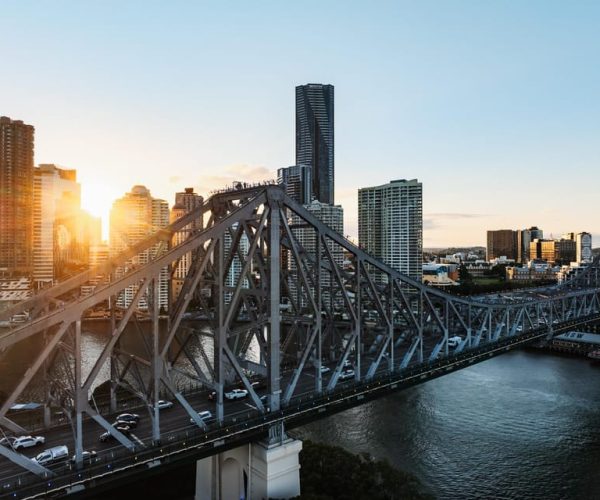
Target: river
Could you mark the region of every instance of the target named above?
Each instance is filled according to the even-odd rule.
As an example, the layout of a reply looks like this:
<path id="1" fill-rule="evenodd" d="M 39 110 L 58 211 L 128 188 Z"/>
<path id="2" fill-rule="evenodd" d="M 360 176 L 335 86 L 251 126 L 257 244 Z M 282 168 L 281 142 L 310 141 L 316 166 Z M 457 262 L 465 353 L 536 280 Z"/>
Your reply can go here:
<path id="1" fill-rule="evenodd" d="M 314 423 L 295 431 L 298 437 L 341 446 L 354 453 L 367 452 L 378 458 L 386 458 L 397 467 L 415 474 L 428 492 L 439 498 L 503 498 L 526 499 L 600 498 L 600 365 L 593 365 L 583 358 L 571 358 L 529 351 L 516 351 Z"/>

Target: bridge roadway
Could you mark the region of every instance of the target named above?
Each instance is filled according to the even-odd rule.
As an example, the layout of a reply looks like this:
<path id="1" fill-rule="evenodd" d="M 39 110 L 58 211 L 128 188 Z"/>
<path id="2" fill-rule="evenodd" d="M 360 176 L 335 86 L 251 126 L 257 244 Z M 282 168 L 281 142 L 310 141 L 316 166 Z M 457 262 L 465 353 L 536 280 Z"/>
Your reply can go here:
<path id="1" fill-rule="evenodd" d="M 490 342 L 484 340 L 477 348 L 444 357 L 432 362 L 414 362 L 405 369 L 390 374 L 385 366 L 381 366 L 372 380 L 355 383 L 351 380 L 340 383 L 334 391 L 320 395 L 314 394 L 314 374 L 302 373 L 297 390 L 289 405 L 275 414 L 261 415 L 249 399 L 227 402 L 225 406 L 225 420 L 222 426 L 209 421 L 209 429 L 204 431 L 191 424 L 189 415 L 177 404 L 172 408 L 161 411 L 162 444 L 153 446 L 150 413 L 142 406 L 123 407 L 118 413 L 133 412 L 140 414 L 140 424 L 133 431 L 133 439 L 139 446 L 135 453 L 129 452 L 114 441 L 102 443 L 97 439 L 104 430 L 91 419 L 84 419 L 84 450 L 96 450 L 97 456 L 91 465 L 87 463 L 80 472 L 63 462 L 50 467 L 58 476 L 43 483 L 32 474 L 27 473 L 6 459 L 0 460 L 0 498 L 41 498 L 53 492 L 64 493 L 68 486 L 79 482 L 83 485 L 94 479 L 94 483 L 102 485 L 103 479 L 122 472 L 126 475 L 144 473 L 153 465 L 195 460 L 256 439 L 257 435 L 265 436 L 267 428 L 275 422 L 284 421 L 287 429 L 343 410 L 387 394 L 392 391 L 418 384 L 548 336 L 546 328 L 542 327 L 521 335 Z M 73 453 L 73 433 L 69 424 L 49 428 L 44 434 L 46 445 L 27 449 L 23 454 L 32 457 L 46 448 L 66 444 Z M 210 410 L 214 415 L 214 403 L 208 400 L 208 391 L 199 391 L 185 396 L 196 411 Z M 583 323 L 600 320 L 600 315 L 566 322 L 555 326 L 555 333 L 569 330 Z M 282 379 L 289 380 L 291 372 L 283 372 Z M 325 383 L 331 375 L 330 371 L 322 377 Z M 257 391 L 261 395 L 267 391 Z"/>

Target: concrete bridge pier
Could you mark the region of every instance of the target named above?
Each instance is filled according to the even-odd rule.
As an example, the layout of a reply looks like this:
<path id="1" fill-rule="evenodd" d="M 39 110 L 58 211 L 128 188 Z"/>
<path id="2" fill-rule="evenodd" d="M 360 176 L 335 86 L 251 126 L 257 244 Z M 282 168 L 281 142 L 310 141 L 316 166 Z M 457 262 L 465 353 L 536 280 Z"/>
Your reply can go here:
<path id="1" fill-rule="evenodd" d="M 198 461 L 196 467 L 196 485 L 195 500 L 259 500 L 291 498 L 300 495 L 299 454 L 302 448 L 302 442 L 285 436 L 278 441 L 268 440 L 241 446 Z"/>

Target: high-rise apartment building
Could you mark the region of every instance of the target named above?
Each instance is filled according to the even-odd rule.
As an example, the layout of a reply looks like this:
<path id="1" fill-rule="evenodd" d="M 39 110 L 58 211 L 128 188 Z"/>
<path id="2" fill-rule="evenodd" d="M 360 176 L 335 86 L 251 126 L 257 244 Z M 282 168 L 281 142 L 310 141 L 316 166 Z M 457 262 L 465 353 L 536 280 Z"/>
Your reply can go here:
<path id="1" fill-rule="evenodd" d="M 0 267 L 7 276 L 30 276 L 32 271 L 33 215 L 33 181 L 34 159 L 34 126 L 25 124 L 21 121 L 2 116 L 0 121 Z"/>
<path id="2" fill-rule="evenodd" d="M 581 263 L 590 262 L 593 260 L 592 249 L 592 235 L 586 232 L 582 232 L 578 233 L 571 232 L 569 233 L 565 233 L 562 238 L 570 240 L 575 241 L 576 247 L 576 251 L 575 262 Z"/>
<path id="3" fill-rule="evenodd" d="M 312 174 L 311 167 L 302 165 L 297 165 L 278 169 L 278 182 L 289 196 L 300 204 L 307 205 L 311 203 L 312 199 Z"/>
<path id="4" fill-rule="evenodd" d="M 527 263 L 530 259 L 530 254 L 529 256 L 531 242 L 536 239 L 543 239 L 543 230 L 542 230 L 535 226 L 533 226 L 528 229 L 525 229 L 517 231 L 517 262 L 523 263 Z"/>
<path id="5" fill-rule="evenodd" d="M 516 261 L 518 258 L 518 242 L 517 231 L 506 229 L 501 230 L 487 230 L 487 260 L 490 261 L 502 257 Z"/>
<path id="6" fill-rule="evenodd" d="M 171 223 L 197 208 L 202 206 L 203 202 L 203 197 L 194 192 L 194 188 L 186 188 L 183 192 L 176 193 L 175 199 L 175 203 L 171 210 Z M 181 257 L 173 273 L 172 286 L 172 301 L 177 298 L 191 265 L 193 252 L 189 252 Z M 176 245 L 183 243 L 191 235 L 203 229 L 203 219 L 200 217 L 189 224 L 177 231 L 173 237 L 173 244 Z"/>
<path id="7" fill-rule="evenodd" d="M 340 205 L 332 205 L 313 200 L 311 204 L 305 205 L 305 209 L 322 222 L 338 233 L 343 235 L 344 226 L 343 209 Z M 292 229 L 301 247 L 309 255 L 315 255 L 317 251 L 317 236 L 313 227 L 300 227 L 304 224 L 299 216 L 292 214 L 291 219 L 291 226 L 301 226 Z M 333 298 L 330 294 L 331 278 L 328 273 L 322 273 L 320 284 L 323 301 L 331 306 L 342 306 L 342 297 Z M 291 276 L 289 287 L 292 294 L 297 294 L 299 290 L 297 284 L 302 281 L 298 273 L 298 266 L 293 257 L 289 256 L 288 266 Z M 327 242 L 333 260 L 338 267 L 342 268 L 344 260 L 343 248 L 331 241 Z M 301 297 L 296 296 L 295 300 L 304 306 L 310 302 Z M 310 293 L 314 295 L 314 291 L 311 286 Z"/>
<path id="8" fill-rule="evenodd" d="M 310 166 L 312 170 L 312 197 L 322 203 L 334 205 L 334 85 L 314 84 L 296 86 L 296 165 Z"/>
<path id="9" fill-rule="evenodd" d="M 33 245 L 33 274 L 34 286 L 38 289 L 52 284 L 87 267 L 89 248 L 92 230 L 95 226 L 92 218 L 81 210 L 81 189 L 76 177 L 76 171 L 71 169 L 63 169 L 51 164 L 42 164 L 34 170 L 34 190 L 33 213 L 34 228 Z"/>
<path id="10" fill-rule="evenodd" d="M 417 179 L 407 180 L 394 180 L 384 185 L 358 189 L 359 246 L 376 258 L 400 272 L 420 282 L 422 278 L 422 237 L 423 233 L 422 210 L 422 185 Z"/>
<path id="11" fill-rule="evenodd" d="M 152 197 L 150 191 L 144 186 L 136 185 L 124 197 L 114 201 L 110 216 L 110 253 L 112 258 L 124 250 L 142 241 L 161 228 L 169 225 L 169 209 L 166 201 Z M 129 268 L 146 264 L 153 260 L 167 249 L 159 243 L 151 248 L 142 252 L 131 259 L 121 268 L 116 271 L 117 278 Z M 159 280 L 159 307 L 164 310 L 168 310 L 169 300 L 169 274 L 167 268 L 163 268 L 160 273 Z M 119 294 L 117 301 L 117 307 L 129 307 L 138 289 L 138 285 L 132 285 Z M 147 295 L 140 299 L 138 309 L 147 310 L 149 304 Z"/>

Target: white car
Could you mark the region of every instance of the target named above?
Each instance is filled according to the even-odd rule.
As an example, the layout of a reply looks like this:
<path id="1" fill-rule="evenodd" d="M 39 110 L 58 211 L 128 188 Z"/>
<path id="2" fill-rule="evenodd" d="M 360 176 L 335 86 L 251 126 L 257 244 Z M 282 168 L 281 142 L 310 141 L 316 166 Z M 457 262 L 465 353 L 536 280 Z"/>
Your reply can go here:
<path id="1" fill-rule="evenodd" d="M 32 460 L 40 465 L 49 465 L 57 462 L 68 457 L 69 452 L 67 446 L 62 445 L 60 446 L 56 446 L 43 451 L 36 456 Z"/>
<path id="2" fill-rule="evenodd" d="M 248 391 L 244 389 L 234 389 L 224 394 L 226 399 L 231 400 L 242 399 L 247 397 L 248 395 Z"/>
<path id="3" fill-rule="evenodd" d="M 212 413 L 209 411 L 208 410 L 199 412 L 198 413 L 199 418 L 205 422 L 212 419 L 213 417 Z M 194 424 L 195 423 L 194 419 L 190 418 L 190 423 Z"/>
<path id="4" fill-rule="evenodd" d="M 355 371 L 352 369 L 345 369 L 345 370 L 341 372 L 339 376 L 339 380 L 343 380 L 341 381 L 352 379 L 355 377 Z"/>
<path id="5" fill-rule="evenodd" d="M 330 368 L 324 365 L 321 365 L 320 368 L 320 373 L 323 374 L 330 372 Z"/>
<path id="6" fill-rule="evenodd" d="M 159 400 L 157 403 L 158 409 L 162 410 L 165 409 L 169 409 L 173 407 L 174 406 L 173 402 L 164 400 Z"/>
<path id="7" fill-rule="evenodd" d="M 14 450 L 19 450 L 19 449 L 32 447 L 44 444 L 45 442 L 45 438 L 41 436 L 22 436 L 15 439 L 13 446 Z"/>
<path id="8" fill-rule="evenodd" d="M 448 339 L 448 347 L 453 348 L 458 347 L 459 345 L 462 341 L 463 340 L 462 337 L 458 336 L 453 336 Z"/>

